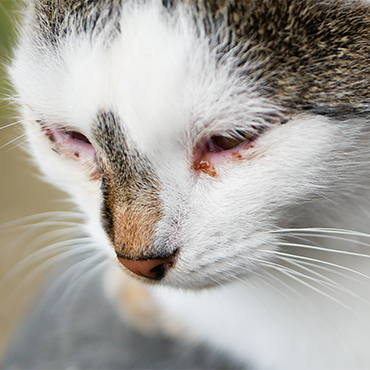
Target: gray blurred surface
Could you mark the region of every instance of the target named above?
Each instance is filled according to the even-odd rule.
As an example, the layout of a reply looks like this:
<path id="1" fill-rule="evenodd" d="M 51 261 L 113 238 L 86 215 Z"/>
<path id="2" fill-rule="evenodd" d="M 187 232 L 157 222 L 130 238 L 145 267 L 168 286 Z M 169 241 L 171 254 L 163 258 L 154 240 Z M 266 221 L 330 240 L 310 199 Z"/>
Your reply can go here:
<path id="1" fill-rule="evenodd" d="M 61 282 L 49 292 L 46 287 L 34 310 L 26 317 L 6 355 L 3 364 L 0 364 L 2 369 L 64 369 L 68 368 L 79 369 L 231 369 L 242 368 L 222 354 L 205 346 L 186 345 L 160 335 L 150 336 L 143 335 L 123 322 L 107 302 L 102 292 L 99 276 L 95 276 L 77 287 L 70 299 L 66 298 L 61 299 L 69 284 L 68 279 Z M 65 269 L 63 268 L 52 277 L 48 279 L 48 285 L 60 276 Z"/>

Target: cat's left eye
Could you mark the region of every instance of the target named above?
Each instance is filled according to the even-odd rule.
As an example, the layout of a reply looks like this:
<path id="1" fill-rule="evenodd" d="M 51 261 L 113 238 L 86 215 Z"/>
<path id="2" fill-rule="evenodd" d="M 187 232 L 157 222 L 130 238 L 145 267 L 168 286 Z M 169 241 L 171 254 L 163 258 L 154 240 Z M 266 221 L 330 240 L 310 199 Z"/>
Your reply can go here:
<path id="1" fill-rule="evenodd" d="M 193 164 L 192 168 L 197 171 L 201 171 L 212 177 L 216 177 L 216 173 L 214 165 L 222 162 L 228 159 L 242 158 L 239 152 L 251 146 L 253 141 L 257 138 L 262 130 L 258 130 L 253 127 L 250 131 L 242 131 L 238 130 L 235 134 L 235 136 L 214 135 L 200 141 L 196 146 L 194 150 Z"/>
<path id="2" fill-rule="evenodd" d="M 216 135 L 211 137 L 208 144 L 209 148 L 209 151 L 213 153 L 217 153 L 223 151 L 233 149 L 246 142 L 249 139 L 243 138 L 232 138 L 221 136 Z"/>
<path id="3" fill-rule="evenodd" d="M 253 140 L 255 136 L 251 133 L 244 132 L 238 131 L 238 137 L 230 137 L 219 135 L 215 135 L 211 137 L 208 141 L 207 146 L 208 151 L 212 153 L 218 153 L 224 151 L 230 150 L 249 142 Z"/>

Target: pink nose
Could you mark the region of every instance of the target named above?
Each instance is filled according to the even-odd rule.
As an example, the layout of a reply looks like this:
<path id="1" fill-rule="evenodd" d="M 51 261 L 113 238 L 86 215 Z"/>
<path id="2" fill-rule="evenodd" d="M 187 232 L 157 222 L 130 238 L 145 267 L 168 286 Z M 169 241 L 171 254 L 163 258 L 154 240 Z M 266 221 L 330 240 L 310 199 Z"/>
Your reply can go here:
<path id="1" fill-rule="evenodd" d="M 134 260 L 129 259 L 121 257 L 118 258 L 122 265 L 137 275 L 140 276 L 156 280 L 159 280 L 163 278 L 169 268 L 173 266 L 176 260 L 176 251 L 169 258 L 161 259 Z"/>

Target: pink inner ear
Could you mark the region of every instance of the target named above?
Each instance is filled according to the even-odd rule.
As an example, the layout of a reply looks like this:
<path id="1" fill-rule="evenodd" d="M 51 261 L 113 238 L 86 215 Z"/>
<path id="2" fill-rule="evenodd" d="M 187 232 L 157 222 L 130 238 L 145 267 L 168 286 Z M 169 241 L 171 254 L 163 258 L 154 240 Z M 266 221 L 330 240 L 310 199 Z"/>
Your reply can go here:
<path id="1" fill-rule="evenodd" d="M 68 157 L 72 157 L 86 161 L 95 161 L 95 150 L 94 148 L 86 136 L 79 132 L 70 130 L 65 130 L 59 127 L 53 125 L 46 128 L 48 137 L 49 136 L 50 140 L 54 142 L 57 149 L 59 153 Z"/>

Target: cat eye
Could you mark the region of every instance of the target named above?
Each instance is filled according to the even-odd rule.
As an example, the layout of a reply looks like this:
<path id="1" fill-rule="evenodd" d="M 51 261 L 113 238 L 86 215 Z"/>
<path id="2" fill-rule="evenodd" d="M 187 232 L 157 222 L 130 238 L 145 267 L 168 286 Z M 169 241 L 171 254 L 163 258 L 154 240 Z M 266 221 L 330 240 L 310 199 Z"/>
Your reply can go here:
<path id="1" fill-rule="evenodd" d="M 66 157 L 71 158 L 85 162 L 88 161 L 92 163 L 95 162 L 95 150 L 93 146 L 87 137 L 82 133 L 78 131 L 72 130 L 54 125 L 46 126 L 44 124 L 43 129 L 48 137 L 52 143 L 52 147 L 53 151 Z"/>
<path id="2" fill-rule="evenodd" d="M 91 144 L 87 137 L 81 133 L 76 131 L 64 131 L 64 133 L 73 139 L 76 140 L 89 144 Z"/>
<path id="3" fill-rule="evenodd" d="M 239 137 L 229 137 L 218 135 L 213 136 L 209 139 L 208 146 L 208 150 L 212 153 L 216 153 L 228 150 L 233 149 L 245 143 L 249 142 L 253 140 L 255 136 L 254 134 L 238 131 Z"/>
<path id="4" fill-rule="evenodd" d="M 237 130 L 227 136 L 219 135 L 214 135 L 208 138 L 201 140 L 195 147 L 193 153 L 193 161 L 192 168 L 196 171 L 200 171 L 212 177 L 217 175 L 215 167 L 216 164 L 228 160 L 239 160 L 243 158 L 242 152 L 252 146 L 252 142 L 260 136 L 264 129 L 253 126 L 251 126 L 247 131 Z"/>
<path id="5" fill-rule="evenodd" d="M 226 150 L 232 149 L 240 145 L 246 141 L 243 139 L 230 138 L 221 136 L 212 136 L 209 142 L 209 151 L 213 153 L 216 153 L 221 151 Z"/>

